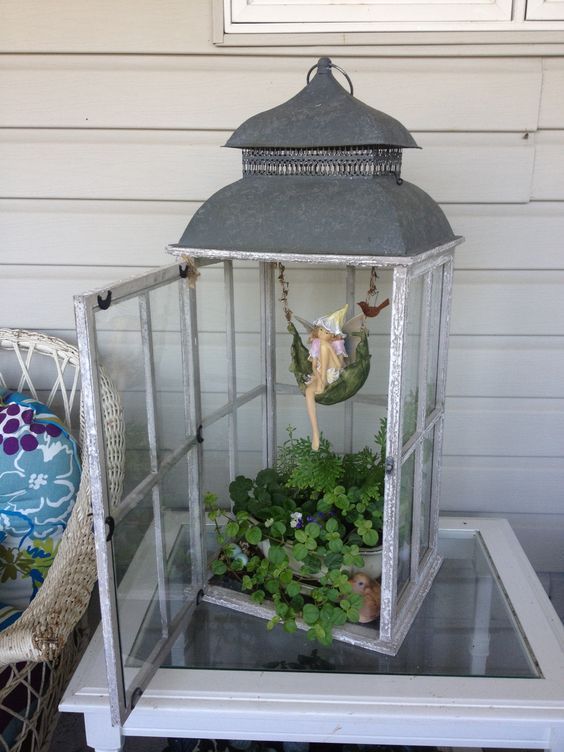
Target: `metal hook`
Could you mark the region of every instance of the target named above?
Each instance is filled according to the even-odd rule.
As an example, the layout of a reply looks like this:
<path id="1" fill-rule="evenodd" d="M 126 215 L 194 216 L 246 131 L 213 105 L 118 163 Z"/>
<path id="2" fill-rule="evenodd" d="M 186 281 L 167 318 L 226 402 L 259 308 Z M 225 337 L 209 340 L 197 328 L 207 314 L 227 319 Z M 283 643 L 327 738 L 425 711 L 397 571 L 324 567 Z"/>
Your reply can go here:
<path id="1" fill-rule="evenodd" d="M 351 80 L 349 76 L 343 69 L 331 62 L 327 63 L 329 68 L 333 68 L 337 70 L 344 76 L 348 83 L 350 88 L 350 93 L 352 97 L 354 94 L 354 88 Z M 309 70 L 306 77 L 306 83 L 309 84 L 310 80 L 311 73 L 319 67 L 319 62 L 312 66 Z"/>
<path id="2" fill-rule="evenodd" d="M 112 293 L 109 289 L 105 298 L 100 295 L 97 296 L 98 305 L 101 310 L 106 310 L 110 307 L 112 300 Z"/>

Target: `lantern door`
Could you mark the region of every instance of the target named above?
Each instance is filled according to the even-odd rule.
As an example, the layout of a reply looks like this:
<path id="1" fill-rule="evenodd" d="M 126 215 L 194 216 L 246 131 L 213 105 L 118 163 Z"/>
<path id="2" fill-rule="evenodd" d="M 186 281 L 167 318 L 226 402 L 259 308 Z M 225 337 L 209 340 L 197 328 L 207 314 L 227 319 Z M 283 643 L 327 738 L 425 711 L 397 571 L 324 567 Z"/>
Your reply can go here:
<path id="1" fill-rule="evenodd" d="M 204 529 L 197 482 L 202 468 L 202 452 L 198 436 L 203 414 L 196 380 L 187 381 L 184 374 L 197 372 L 197 340 L 190 320 L 193 303 L 176 266 L 75 298 L 75 304 L 82 372 L 82 387 L 88 427 L 87 446 L 91 486 L 104 642 L 113 724 L 123 724 L 174 639 L 194 611 L 205 580 L 205 552 Z M 109 425 L 111 421 L 121 423 L 125 461 L 116 480 L 116 468 L 107 467 Z M 105 380 L 110 379 L 122 399 L 122 414 L 108 415 L 103 411 Z M 173 561 L 169 555 L 172 549 L 183 550 L 183 562 Z"/>
<path id="2" fill-rule="evenodd" d="M 274 424 L 272 368 L 274 364 L 272 319 L 266 296 L 272 297 L 273 268 L 260 263 L 236 269 L 230 260 L 222 262 L 174 265 L 76 297 L 75 304 L 87 425 L 88 466 L 90 474 L 105 653 L 113 724 L 123 724 L 157 668 L 162 665 L 181 665 L 202 617 L 193 618 L 205 595 L 216 544 L 215 524 L 206 523 L 205 494 L 214 494 L 223 507 L 229 504 L 227 489 L 236 475 L 267 464 L 272 460 Z M 126 461 L 119 470 L 106 462 L 109 421 L 121 424 Z M 122 400 L 122 413 L 109 416 L 104 411 L 104 390 L 109 378 Z M 235 288 L 241 304 L 235 307 Z"/>

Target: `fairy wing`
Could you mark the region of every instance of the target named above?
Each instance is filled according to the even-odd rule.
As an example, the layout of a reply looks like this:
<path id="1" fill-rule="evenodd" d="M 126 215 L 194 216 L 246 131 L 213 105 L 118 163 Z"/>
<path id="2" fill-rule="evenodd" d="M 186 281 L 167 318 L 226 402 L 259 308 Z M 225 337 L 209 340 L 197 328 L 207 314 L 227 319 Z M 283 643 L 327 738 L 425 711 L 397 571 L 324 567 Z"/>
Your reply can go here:
<path id="1" fill-rule="evenodd" d="M 349 363 L 354 363 L 356 356 L 356 349 L 360 341 L 359 333 L 363 325 L 364 319 L 365 319 L 364 314 L 361 313 L 350 319 L 343 325 L 342 330 L 346 334 L 345 345 L 349 359 Z"/>
<path id="2" fill-rule="evenodd" d="M 314 328 L 314 324 L 294 314 L 294 317 L 306 330 L 309 334 Z"/>

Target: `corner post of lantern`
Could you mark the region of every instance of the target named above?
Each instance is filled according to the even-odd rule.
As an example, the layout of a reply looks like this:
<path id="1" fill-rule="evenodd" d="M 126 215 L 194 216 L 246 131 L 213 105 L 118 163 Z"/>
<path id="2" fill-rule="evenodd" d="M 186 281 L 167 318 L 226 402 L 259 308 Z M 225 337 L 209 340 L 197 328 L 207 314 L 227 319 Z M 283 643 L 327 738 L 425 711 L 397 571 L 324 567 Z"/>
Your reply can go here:
<path id="1" fill-rule="evenodd" d="M 452 297 L 454 270 L 454 252 L 442 266 L 442 288 L 437 374 L 437 389 L 436 404 L 440 407 L 441 413 L 436 428 L 433 464 L 433 474 L 437 479 L 433 481 L 431 510 L 430 537 L 430 548 L 435 549 L 438 545 L 438 538 L 440 491 L 442 480 L 443 459 L 442 452 L 444 433 L 448 353 L 452 304 Z"/>
<path id="2" fill-rule="evenodd" d="M 401 431 L 402 409 L 402 370 L 406 323 L 408 288 L 408 272 L 406 266 L 396 266 L 393 271 L 392 314 L 390 333 L 390 358 L 388 388 L 388 402 L 384 514 L 382 570 L 382 601 L 380 621 L 380 639 L 392 641 L 397 603 L 397 567 L 399 544 L 399 511 L 402 461 Z"/>
<path id="3" fill-rule="evenodd" d="M 354 419 L 354 400 L 347 400 L 345 403 L 344 428 L 344 449 L 345 453 L 352 453 L 353 449 L 353 435 L 354 431 L 353 427 Z M 346 268 L 346 301 L 350 311 L 354 310 L 355 302 L 355 290 L 356 270 L 354 266 L 348 265 Z"/>
<path id="4" fill-rule="evenodd" d="M 238 469 L 238 431 L 237 408 L 236 402 L 237 398 L 236 342 L 235 329 L 235 307 L 233 263 L 231 259 L 223 261 L 224 269 L 225 313 L 226 347 L 227 397 L 231 408 L 228 415 L 229 457 L 229 475 L 231 482 L 235 479 Z"/>
<path id="5" fill-rule="evenodd" d="M 261 261 L 259 265 L 260 305 L 261 314 L 260 323 L 260 336 L 261 362 L 263 366 L 265 393 L 262 402 L 263 462 L 266 467 L 273 467 L 276 457 L 276 343 L 275 320 L 275 264 Z"/>
<path id="6" fill-rule="evenodd" d="M 186 458 L 188 482 L 190 556 L 193 583 L 196 588 L 203 588 L 207 578 L 207 566 L 205 532 L 205 515 L 203 506 L 202 471 L 203 460 L 202 453 L 203 435 L 199 347 L 195 274 L 192 279 L 179 278 L 180 310 L 180 323 L 182 347 L 183 376 L 186 428 L 188 436 L 196 437 L 196 446 L 189 451 Z"/>
<path id="7" fill-rule="evenodd" d="M 427 375 L 430 335 L 430 321 L 432 286 L 432 268 L 421 272 L 423 279 L 423 285 L 421 307 L 420 340 L 417 386 L 418 399 L 417 403 L 416 434 L 417 446 L 415 450 L 415 459 L 411 553 L 411 581 L 417 583 L 421 576 L 420 555 L 422 499 L 423 495 L 423 472 L 427 402 Z"/>

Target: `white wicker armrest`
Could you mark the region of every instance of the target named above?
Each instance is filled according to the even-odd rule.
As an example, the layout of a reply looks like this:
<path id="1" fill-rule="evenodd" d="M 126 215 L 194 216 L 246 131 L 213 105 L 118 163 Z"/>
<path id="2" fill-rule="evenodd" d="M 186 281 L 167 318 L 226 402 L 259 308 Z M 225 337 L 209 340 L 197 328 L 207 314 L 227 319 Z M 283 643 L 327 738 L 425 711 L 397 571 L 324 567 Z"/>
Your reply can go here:
<path id="1" fill-rule="evenodd" d="M 72 631 L 86 610 L 96 578 L 96 566 L 90 502 L 90 489 L 87 458 L 83 455 L 81 480 L 76 502 L 53 563 L 39 592 L 18 620 L 0 634 L 0 665 L 21 661 L 51 661 L 59 656 Z M 113 509 L 119 502 L 123 482 L 125 448 L 123 415 L 119 397 L 106 375 L 101 375 L 101 396 L 110 502 Z M 78 367 L 78 354 L 75 348 L 57 339 L 35 333 L 0 329 L 0 345 L 9 332 L 18 337 L 18 344 L 23 347 L 31 339 L 36 347 L 51 348 L 59 356 L 63 349 L 66 358 L 70 352 Z M 81 409 L 81 438 L 83 434 L 83 413 Z"/>

